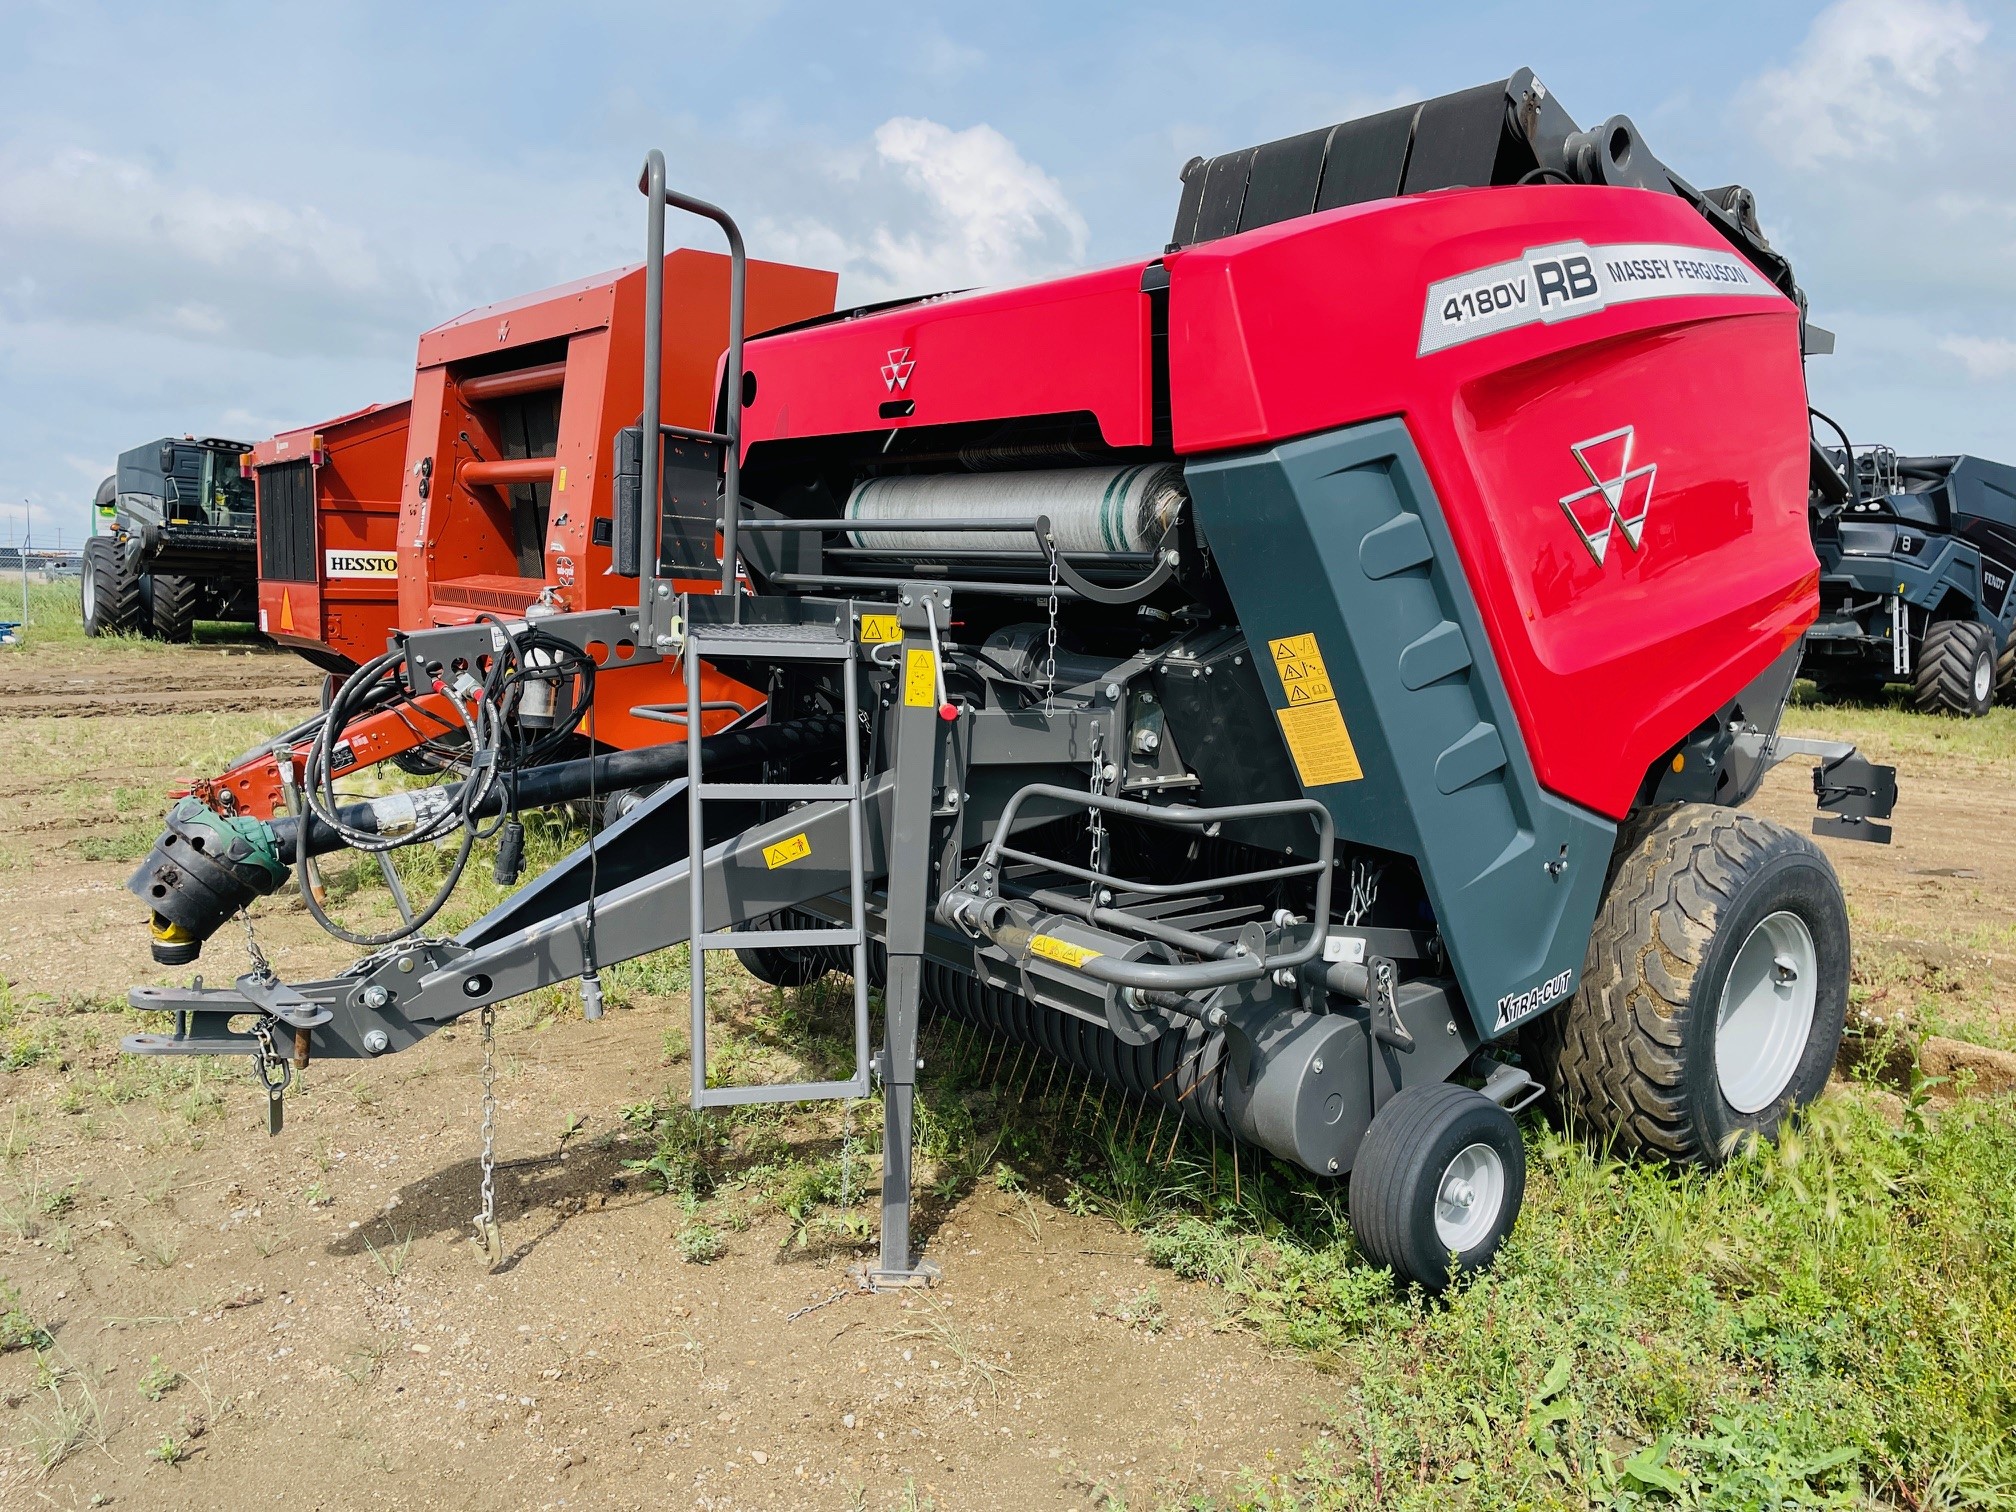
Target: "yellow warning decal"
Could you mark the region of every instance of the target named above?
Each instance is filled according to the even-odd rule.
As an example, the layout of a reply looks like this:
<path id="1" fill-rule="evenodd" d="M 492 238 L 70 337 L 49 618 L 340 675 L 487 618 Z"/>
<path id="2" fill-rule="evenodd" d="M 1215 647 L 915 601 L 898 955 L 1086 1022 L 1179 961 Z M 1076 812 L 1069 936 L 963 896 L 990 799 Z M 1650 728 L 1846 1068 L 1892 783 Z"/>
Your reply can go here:
<path id="1" fill-rule="evenodd" d="M 1364 776 L 1314 634 L 1307 633 L 1268 641 L 1274 665 L 1289 705 L 1276 711 L 1282 731 L 1305 788 L 1359 780 Z"/>
<path id="2" fill-rule="evenodd" d="M 1303 634 L 1269 641 L 1276 670 L 1291 708 L 1335 699 L 1335 695 L 1314 634 Z"/>
<path id="3" fill-rule="evenodd" d="M 1031 937 L 1029 951 L 1031 955 L 1038 956 L 1075 968 L 1081 968 L 1088 961 L 1101 955 L 1101 951 L 1039 933 Z"/>
<path id="4" fill-rule="evenodd" d="M 1277 717 L 1305 788 L 1360 780 L 1364 774 L 1338 706 L 1332 701 L 1277 710 Z"/>
<path id="5" fill-rule="evenodd" d="M 906 652 L 905 660 L 903 702 L 906 707 L 921 707 L 932 708 L 936 706 L 936 657 L 930 649 L 918 648 Z"/>
<path id="6" fill-rule="evenodd" d="M 862 644 L 871 644 L 897 642 L 903 638 L 898 615 L 891 613 L 864 613 L 860 616 L 858 641 Z"/>
<path id="7" fill-rule="evenodd" d="M 764 848 L 764 857 L 767 867 L 773 870 L 810 856 L 811 852 L 808 835 L 803 832 Z"/>
<path id="8" fill-rule="evenodd" d="M 564 492 L 566 487 L 567 471 L 565 466 L 560 466 L 557 471 L 554 492 Z"/>

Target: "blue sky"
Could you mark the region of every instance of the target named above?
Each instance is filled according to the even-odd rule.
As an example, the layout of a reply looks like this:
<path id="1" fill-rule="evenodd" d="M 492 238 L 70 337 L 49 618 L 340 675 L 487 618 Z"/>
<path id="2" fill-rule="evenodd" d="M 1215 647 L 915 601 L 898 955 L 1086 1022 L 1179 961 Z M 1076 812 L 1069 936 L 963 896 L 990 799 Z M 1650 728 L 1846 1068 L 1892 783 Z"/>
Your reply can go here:
<path id="1" fill-rule="evenodd" d="M 468 307 L 636 260 L 642 207 L 631 186 L 646 147 L 666 149 L 675 182 L 736 212 L 756 253 L 839 267 L 846 298 L 1009 280 L 1152 252 L 1167 236 L 1183 160 L 1534 68 L 1582 123 L 1628 113 L 1660 156 L 1698 184 L 1748 183 L 1841 351 L 1812 365 L 1813 395 L 1856 435 L 1918 452 L 1968 449 L 2016 461 L 2016 38 L 2012 5 L 1981 0 L 1839 0 L 1833 3 L 1363 5 L 829 4 L 119 4 L 0 1 L 0 535 L 83 530 L 89 496 L 119 450 L 169 431 L 256 437 L 408 392 L 417 334 Z"/>

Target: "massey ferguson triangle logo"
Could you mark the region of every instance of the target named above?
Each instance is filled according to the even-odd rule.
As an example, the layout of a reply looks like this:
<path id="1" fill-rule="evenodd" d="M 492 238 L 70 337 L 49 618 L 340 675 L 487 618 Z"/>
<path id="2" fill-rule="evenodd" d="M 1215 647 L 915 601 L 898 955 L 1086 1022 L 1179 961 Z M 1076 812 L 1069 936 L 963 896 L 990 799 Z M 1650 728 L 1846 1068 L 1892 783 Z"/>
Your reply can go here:
<path id="1" fill-rule="evenodd" d="M 1570 445 L 1570 451 L 1591 485 L 1561 497 L 1558 503 L 1597 566 L 1604 563 L 1613 530 L 1620 532 L 1631 551 L 1639 551 L 1657 470 L 1656 462 L 1632 467 L 1635 427 L 1628 425 Z"/>
<path id="2" fill-rule="evenodd" d="M 907 347 L 887 351 L 888 362 L 879 369 L 887 390 L 891 393 L 907 389 L 907 383 L 916 364 L 910 355 L 911 349 Z"/>

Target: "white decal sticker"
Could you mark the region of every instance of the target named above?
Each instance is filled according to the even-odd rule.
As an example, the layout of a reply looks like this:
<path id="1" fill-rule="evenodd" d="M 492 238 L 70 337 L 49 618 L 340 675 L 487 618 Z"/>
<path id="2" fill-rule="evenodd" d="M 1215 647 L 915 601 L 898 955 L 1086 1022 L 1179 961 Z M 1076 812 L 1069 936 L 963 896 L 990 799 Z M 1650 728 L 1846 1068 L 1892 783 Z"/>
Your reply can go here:
<path id="1" fill-rule="evenodd" d="M 1500 1031 L 1565 997 L 1572 988 L 1575 972 L 1571 968 L 1523 992 L 1507 994 L 1498 1000 L 1495 1029 Z"/>
<path id="2" fill-rule="evenodd" d="M 395 552 L 348 551 L 331 549 L 325 551 L 325 576 L 329 578 L 394 578 L 398 576 L 398 558 Z"/>
<path id="3" fill-rule="evenodd" d="M 1423 356 L 1475 339 L 1537 323 L 1548 324 L 1622 304 L 1657 298 L 1710 295 L 1783 298 L 1778 290 L 1733 252 L 1666 244 L 1616 244 L 1593 247 L 1578 241 L 1527 250 L 1521 258 L 1485 267 L 1429 285 L 1418 354 Z"/>

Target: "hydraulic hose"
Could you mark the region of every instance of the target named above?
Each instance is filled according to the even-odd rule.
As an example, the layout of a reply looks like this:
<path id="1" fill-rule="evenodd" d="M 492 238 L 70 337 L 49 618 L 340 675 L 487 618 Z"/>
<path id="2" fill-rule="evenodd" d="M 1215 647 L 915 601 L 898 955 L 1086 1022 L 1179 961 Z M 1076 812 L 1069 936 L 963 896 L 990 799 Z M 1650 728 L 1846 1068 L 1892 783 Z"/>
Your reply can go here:
<path id="1" fill-rule="evenodd" d="M 653 785 L 686 775 L 687 751 L 683 740 L 666 744 L 555 763 L 517 774 L 514 793 L 507 795 L 501 785 L 493 785 L 467 810 L 471 819 L 499 814 L 509 805 L 520 809 L 542 807 L 602 793 Z M 778 725 L 726 732 L 703 739 L 703 761 L 708 770 L 737 768 L 807 754 L 832 754 L 842 733 L 840 717 L 820 715 Z M 305 854 L 313 858 L 348 847 L 344 830 L 376 835 L 380 830 L 379 800 L 350 803 L 335 810 L 343 831 L 313 813 L 302 819 L 282 817 L 270 825 L 283 857 L 300 855 L 305 824 Z M 442 789 L 440 801 L 450 813 L 458 806 L 465 783 Z"/>
<path id="2" fill-rule="evenodd" d="M 417 823 L 390 836 L 374 824 L 369 830 L 347 824 L 341 816 L 335 781 L 334 748 L 353 716 L 378 697 L 388 679 L 397 677 L 406 657 L 402 646 L 358 668 L 333 695 L 324 720 L 308 750 L 301 787 L 305 814 L 328 827 L 344 847 L 378 853 L 440 839 L 459 829 L 457 852 L 448 873 L 425 906 L 391 930 L 366 933 L 355 932 L 332 918 L 316 897 L 302 831 L 297 828 L 293 850 L 299 893 L 306 909 L 327 933 L 357 946 L 377 947 L 414 935 L 438 914 L 458 886 L 478 837 L 476 810 L 493 791 L 499 774 L 498 757 L 506 739 L 497 690 L 486 687 L 472 714 L 459 694 L 448 701 L 462 722 L 468 740 L 472 773 L 445 804 L 428 800 L 423 817 L 418 799 L 406 799 Z"/>

